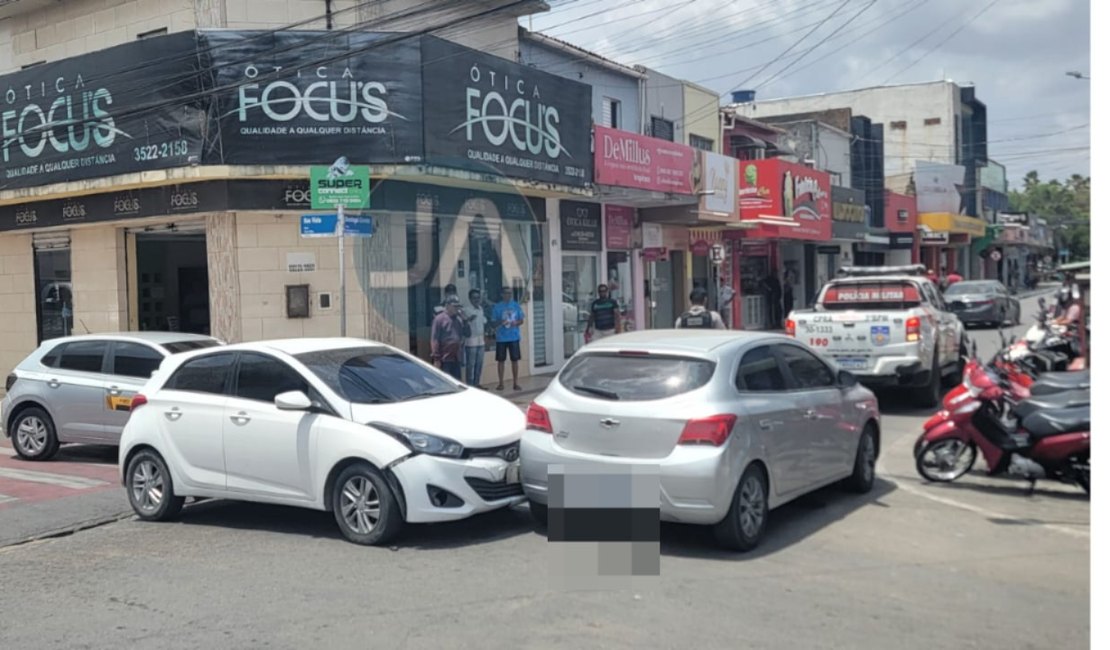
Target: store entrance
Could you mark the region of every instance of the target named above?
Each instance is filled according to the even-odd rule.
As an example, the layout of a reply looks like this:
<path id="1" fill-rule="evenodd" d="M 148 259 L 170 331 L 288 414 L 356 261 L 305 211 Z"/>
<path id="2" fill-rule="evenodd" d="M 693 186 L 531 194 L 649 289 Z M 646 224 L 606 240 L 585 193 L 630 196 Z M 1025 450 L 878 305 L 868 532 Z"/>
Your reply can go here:
<path id="1" fill-rule="evenodd" d="M 159 232 L 141 232 L 128 235 L 134 243 L 128 248 L 134 252 L 130 283 L 131 328 L 143 331 L 173 331 L 209 335 L 211 331 L 210 324 L 208 267 L 206 239 L 205 233 Z"/>

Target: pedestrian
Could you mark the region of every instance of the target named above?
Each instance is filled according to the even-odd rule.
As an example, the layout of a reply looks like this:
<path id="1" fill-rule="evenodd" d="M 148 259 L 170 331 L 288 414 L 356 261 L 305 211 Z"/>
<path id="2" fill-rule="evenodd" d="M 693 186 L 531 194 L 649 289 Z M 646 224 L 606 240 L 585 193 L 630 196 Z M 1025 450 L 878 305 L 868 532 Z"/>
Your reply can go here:
<path id="1" fill-rule="evenodd" d="M 696 328 L 709 329 L 726 329 L 725 323 L 718 312 L 707 309 L 708 293 L 700 287 L 694 289 L 689 297 L 691 307 L 676 320 L 675 327 L 690 329 Z"/>
<path id="2" fill-rule="evenodd" d="M 620 307 L 617 301 L 610 296 L 609 285 L 602 284 L 598 286 L 598 298 L 591 302 L 586 330 L 587 341 L 597 340 L 622 332 Z"/>
<path id="3" fill-rule="evenodd" d="M 468 293 L 469 305 L 465 306 L 463 311 L 466 322 L 470 329 L 470 335 L 465 342 L 464 366 L 465 370 L 464 379 L 469 385 L 479 387 L 484 363 L 486 319 L 484 308 L 481 301 L 481 292 L 474 288 Z"/>
<path id="4" fill-rule="evenodd" d="M 461 303 L 456 295 L 445 300 L 444 311 L 437 315 L 433 321 L 431 337 L 432 358 L 444 372 L 461 381 L 462 377 L 463 346 L 466 340 L 470 335 L 470 329 L 461 313 Z"/>
<path id="5" fill-rule="evenodd" d="M 513 389 L 517 391 L 522 390 L 518 378 L 519 371 L 518 367 L 521 356 L 520 344 L 521 336 L 520 328 L 524 321 L 524 313 L 522 308 L 513 298 L 513 292 L 511 287 L 503 287 L 501 301 L 493 306 L 491 315 L 493 321 L 496 325 L 495 337 L 496 345 L 496 357 L 498 372 L 498 383 L 496 389 L 500 391 L 504 390 L 504 378 L 505 364 L 507 357 L 511 362 L 513 382 Z"/>
<path id="6" fill-rule="evenodd" d="M 782 293 L 783 289 L 774 271 L 763 277 L 761 285 L 768 305 L 766 329 L 776 329 L 781 325 L 783 318 L 781 311 L 783 297 Z"/>
<path id="7" fill-rule="evenodd" d="M 947 275 L 946 279 L 946 283 L 948 287 L 963 281 L 963 277 L 956 272 L 952 272 Z"/>
<path id="8" fill-rule="evenodd" d="M 796 279 L 791 269 L 788 268 L 783 271 L 782 300 L 783 306 L 781 314 L 777 320 L 775 329 L 779 329 L 784 326 L 784 322 L 794 308 L 794 286 Z"/>
<path id="9" fill-rule="evenodd" d="M 439 314 L 444 312 L 447 301 L 453 297 L 458 300 L 458 292 L 455 284 L 448 284 L 444 287 L 443 300 L 433 308 L 433 316 L 438 316 Z"/>
<path id="10" fill-rule="evenodd" d="M 718 298 L 718 305 L 719 311 L 727 327 L 731 325 L 732 304 L 735 297 L 735 292 L 728 282 L 726 277 L 722 275 L 719 279 Z"/>

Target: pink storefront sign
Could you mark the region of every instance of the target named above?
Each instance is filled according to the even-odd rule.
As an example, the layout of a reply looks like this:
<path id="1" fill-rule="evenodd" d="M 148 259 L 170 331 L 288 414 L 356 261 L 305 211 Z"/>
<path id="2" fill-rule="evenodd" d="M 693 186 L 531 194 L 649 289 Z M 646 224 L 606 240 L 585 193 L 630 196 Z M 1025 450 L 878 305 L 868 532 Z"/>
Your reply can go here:
<path id="1" fill-rule="evenodd" d="M 595 126 L 595 180 L 596 184 L 691 195 L 697 182 L 695 167 L 696 150 L 691 147 L 673 142 L 600 126 Z"/>
<path id="2" fill-rule="evenodd" d="M 632 240 L 635 218 L 635 211 L 632 207 L 613 205 L 605 205 L 605 239 L 607 248 L 617 250 L 628 250 L 632 248 Z"/>

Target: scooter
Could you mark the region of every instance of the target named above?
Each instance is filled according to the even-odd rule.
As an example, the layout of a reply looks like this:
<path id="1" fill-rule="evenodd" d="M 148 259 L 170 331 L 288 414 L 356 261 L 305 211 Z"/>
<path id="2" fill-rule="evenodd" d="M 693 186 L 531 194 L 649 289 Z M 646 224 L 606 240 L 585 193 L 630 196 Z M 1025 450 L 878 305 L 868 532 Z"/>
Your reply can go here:
<path id="1" fill-rule="evenodd" d="M 982 450 L 990 476 L 1009 475 L 1029 480 L 1029 494 L 1033 493 L 1037 479 L 1050 478 L 1078 486 L 1090 494 L 1090 391 L 1062 392 L 1048 396 L 1032 396 L 1020 401 L 1013 401 L 1012 386 L 990 367 L 972 359 L 966 364 L 963 382 L 946 396 L 943 409 L 927 421 L 914 449 L 917 471 L 925 479 L 936 482 L 952 482 L 970 471 L 977 459 L 978 451 Z"/>

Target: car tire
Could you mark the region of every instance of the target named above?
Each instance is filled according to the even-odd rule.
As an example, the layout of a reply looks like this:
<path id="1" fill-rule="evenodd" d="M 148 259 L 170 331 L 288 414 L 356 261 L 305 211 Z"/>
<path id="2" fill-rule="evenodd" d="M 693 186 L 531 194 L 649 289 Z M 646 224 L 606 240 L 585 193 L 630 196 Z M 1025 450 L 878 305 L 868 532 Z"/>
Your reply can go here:
<path id="1" fill-rule="evenodd" d="M 941 399 L 941 375 L 937 353 L 934 353 L 934 357 L 929 377 L 925 385 L 914 389 L 913 394 L 913 400 L 918 407 L 925 408 L 935 408 L 939 403 Z"/>
<path id="2" fill-rule="evenodd" d="M 11 437 L 13 448 L 22 459 L 30 461 L 48 461 L 56 455 L 61 445 L 56 434 L 56 429 L 52 419 L 46 411 L 39 407 L 29 407 L 20 411 L 11 422 Z"/>
<path id="3" fill-rule="evenodd" d="M 179 514 L 186 500 L 174 493 L 172 477 L 164 460 L 158 453 L 150 449 L 144 449 L 133 456 L 128 463 L 125 482 L 129 501 L 136 515 L 144 521 L 164 521 L 172 519 Z"/>
<path id="4" fill-rule="evenodd" d="M 874 425 L 869 423 L 864 429 L 859 440 L 852 474 L 847 480 L 845 485 L 850 491 L 861 494 L 866 494 L 872 490 L 874 482 L 878 448 L 877 431 Z"/>
<path id="5" fill-rule="evenodd" d="M 729 510 L 723 520 L 714 526 L 714 533 L 719 545 L 727 549 L 742 552 L 750 551 L 757 547 L 764 535 L 769 515 L 768 500 L 768 483 L 766 475 L 761 466 L 752 463 L 744 472 L 733 495 Z"/>
<path id="6" fill-rule="evenodd" d="M 404 527 L 403 513 L 387 481 L 381 472 L 367 463 L 357 463 L 344 469 L 334 483 L 332 497 L 332 509 L 340 531 L 347 540 L 360 545 L 384 545 L 396 538 Z"/>
<path id="7" fill-rule="evenodd" d="M 542 527 L 546 527 L 548 524 L 548 506 L 533 500 L 529 500 L 529 507 L 530 513 L 535 523 Z"/>

